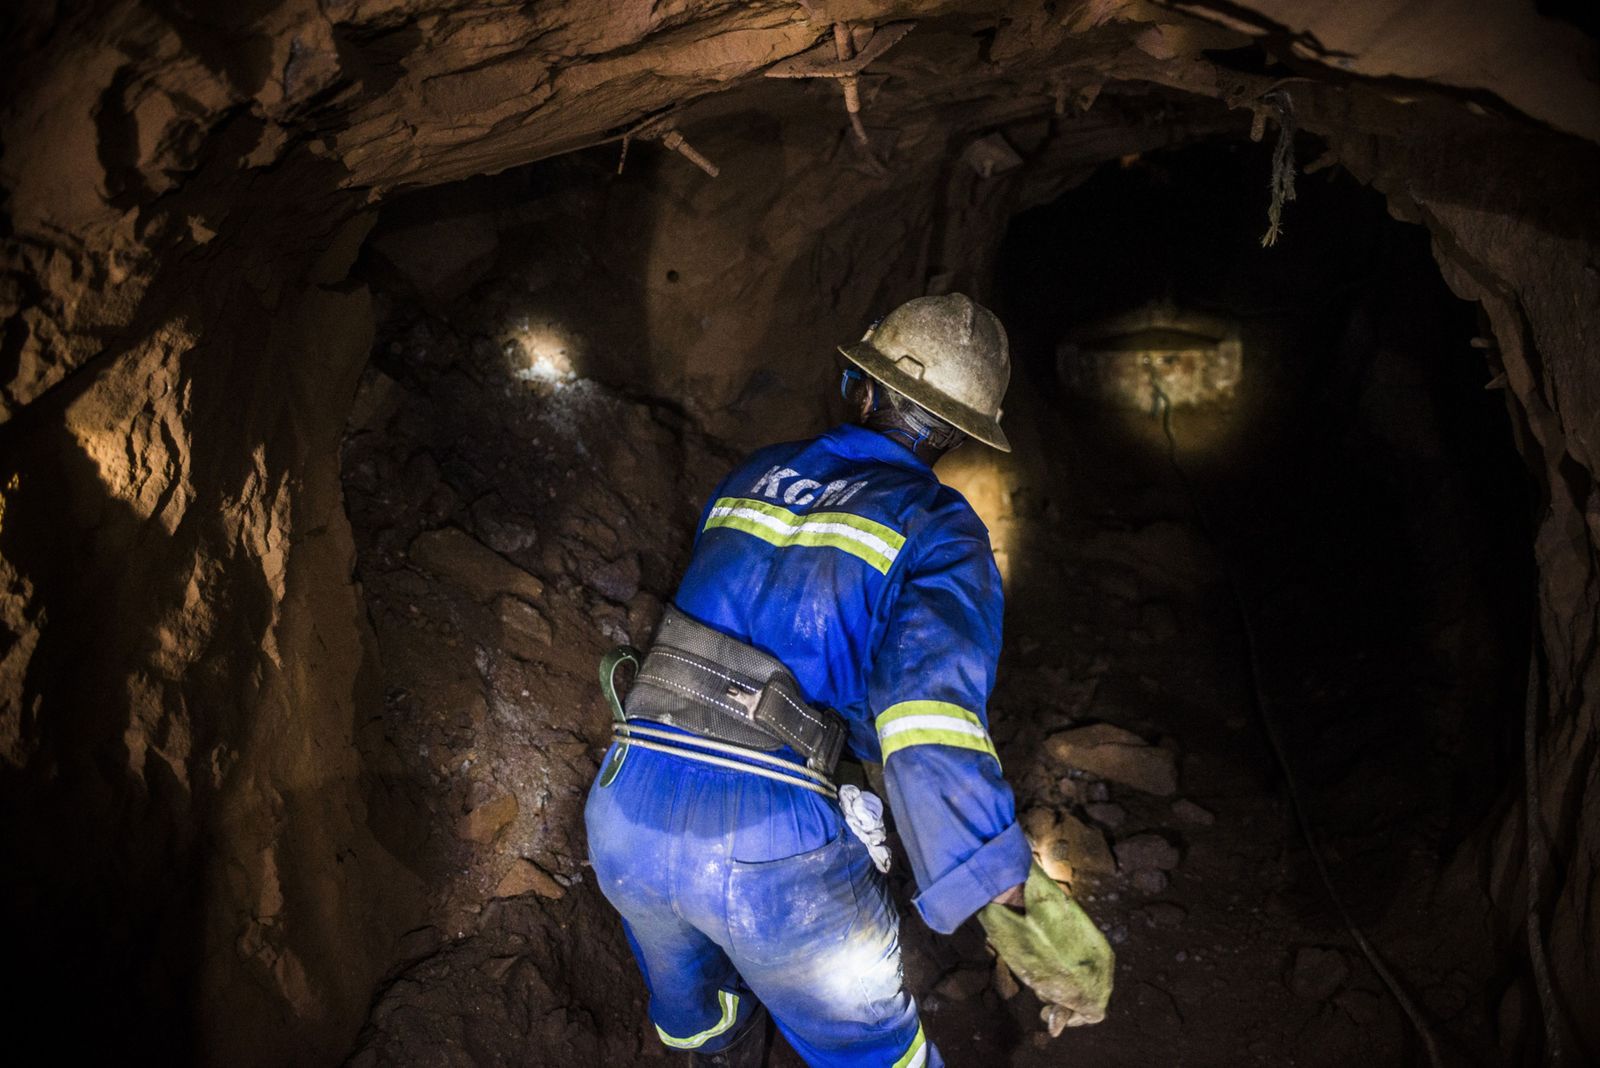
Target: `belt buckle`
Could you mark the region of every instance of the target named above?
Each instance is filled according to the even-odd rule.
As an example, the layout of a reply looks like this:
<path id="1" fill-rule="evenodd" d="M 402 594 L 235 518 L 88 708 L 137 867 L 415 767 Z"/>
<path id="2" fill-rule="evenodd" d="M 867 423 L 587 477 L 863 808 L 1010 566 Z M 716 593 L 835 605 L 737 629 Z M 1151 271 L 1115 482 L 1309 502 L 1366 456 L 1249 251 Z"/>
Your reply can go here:
<path id="1" fill-rule="evenodd" d="M 756 711 L 759 705 L 764 689 L 753 689 L 737 681 L 730 681 L 723 691 L 724 697 L 736 704 L 744 711 L 747 720 L 754 724 Z"/>

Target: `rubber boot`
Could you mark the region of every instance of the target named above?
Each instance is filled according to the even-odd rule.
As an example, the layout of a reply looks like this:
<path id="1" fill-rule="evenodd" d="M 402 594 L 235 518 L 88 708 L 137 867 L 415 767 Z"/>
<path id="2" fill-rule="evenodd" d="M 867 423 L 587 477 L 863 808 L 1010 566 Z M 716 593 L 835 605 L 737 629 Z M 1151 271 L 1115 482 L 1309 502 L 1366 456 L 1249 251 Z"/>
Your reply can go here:
<path id="1" fill-rule="evenodd" d="M 713 1053 L 692 1052 L 689 1061 L 691 1068 L 766 1068 L 770 1027 L 768 1014 L 762 1006 L 753 1014 L 740 1033 L 729 1045 Z"/>

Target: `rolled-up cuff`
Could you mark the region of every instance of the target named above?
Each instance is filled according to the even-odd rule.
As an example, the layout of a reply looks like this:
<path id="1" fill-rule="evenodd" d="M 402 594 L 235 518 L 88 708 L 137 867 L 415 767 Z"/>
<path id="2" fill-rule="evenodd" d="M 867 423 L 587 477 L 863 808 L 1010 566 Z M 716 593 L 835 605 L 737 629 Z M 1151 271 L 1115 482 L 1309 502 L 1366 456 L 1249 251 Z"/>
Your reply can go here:
<path id="1" fill-rule="evenodd" d="M 1031 847 L 1018 822 L 1014 822 L 957 866 L 949 871 L 915 897 L 912 902 L 930 928 L 945 935 L 951 933 L 968 918 L 996 897 L 1026 880 L 1032 861 Z"/>

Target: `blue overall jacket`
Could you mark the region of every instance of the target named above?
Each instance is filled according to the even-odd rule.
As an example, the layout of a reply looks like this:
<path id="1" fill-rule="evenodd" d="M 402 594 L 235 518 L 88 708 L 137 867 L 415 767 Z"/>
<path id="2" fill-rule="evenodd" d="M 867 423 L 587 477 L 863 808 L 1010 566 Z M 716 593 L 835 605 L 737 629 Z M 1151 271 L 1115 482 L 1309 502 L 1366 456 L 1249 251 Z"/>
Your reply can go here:
<path id="1" fill-rule="evenodd" d="M 917 881 L 916 908 L 932 929 L 948 934 L 986 903 L 1025 879 L 1032 858 L 988 731 L 987 707 L 1001 643 L 1003 595 L 986 528 L 961 494 L 943 484 L 909 449 L 870 429 L 845 424 L 809 441 L 771 446 L 754 454 L 723 481 L 706 506 L 689 566 L 674 601 L 690 617 L 776 656 L 789 668 L 809 702 L 835 709 L 849 724 L 848 750 L 859 760 L 883 764 L 889 799 Z"/>

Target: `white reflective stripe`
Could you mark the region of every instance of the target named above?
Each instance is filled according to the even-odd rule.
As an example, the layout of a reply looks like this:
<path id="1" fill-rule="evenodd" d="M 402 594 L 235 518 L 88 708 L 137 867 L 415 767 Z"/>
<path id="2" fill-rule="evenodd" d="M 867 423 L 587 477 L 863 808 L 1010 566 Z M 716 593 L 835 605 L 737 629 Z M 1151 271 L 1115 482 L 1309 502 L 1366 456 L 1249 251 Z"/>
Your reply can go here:
<path id="1" fill-rule="evenodd" d="M 898 549 L 875 535 L 848 525 L 821 521 L 802 521 L 796 524 L 787 523 L 777 517 L 753 509 L 723 506 L 713 508 L 709 518 L 737 517 L 753 522 L 786 536 L 804 533 L 814 533 L 840 537 L 854 541 L 880 554 L 892 563 L 898 554 Z"/>
<path id="2" fill-rule="evenodd" d="M 928 1051 L 925 1041 L 918 1048 L 912 1058 L 907 1064 L 907 1068 L 924 1068 L 927 1061 Z"/>
<path id="3" fill-rule="evenodd" d="M 880 741 L 884 741 L 898 734 L 916 730 L 936 730 L 969 735 L 976 738 L 988 739 L 987 731 L 980 725 L 951 715 L 931 714 L 920 714 L 900 717 L 888 723 L 879 731 Z"/>

